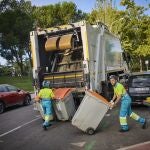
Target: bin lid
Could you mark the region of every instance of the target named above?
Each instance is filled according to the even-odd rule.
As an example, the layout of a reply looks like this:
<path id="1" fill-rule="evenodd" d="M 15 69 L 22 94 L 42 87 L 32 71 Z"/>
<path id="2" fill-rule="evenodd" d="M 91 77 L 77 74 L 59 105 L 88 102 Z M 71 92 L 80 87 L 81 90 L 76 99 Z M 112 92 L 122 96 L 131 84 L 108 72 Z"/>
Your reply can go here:
<path id="1" fill-rule="evenodd" d="M 110 103 L 102 96 L 97 93 L 92 91 L 88 91 L 91 95 L 96 97 L 96 98 L 100 100 L 106 104 L 110 106 Z"/>
<path id="2" fill-rule="evenodd" d="M 70 93 L 72 91 L 71 88 L 59 88 L 54 90 L 55 99 L 58 100 L 64 100 L 64 97 Z"/>

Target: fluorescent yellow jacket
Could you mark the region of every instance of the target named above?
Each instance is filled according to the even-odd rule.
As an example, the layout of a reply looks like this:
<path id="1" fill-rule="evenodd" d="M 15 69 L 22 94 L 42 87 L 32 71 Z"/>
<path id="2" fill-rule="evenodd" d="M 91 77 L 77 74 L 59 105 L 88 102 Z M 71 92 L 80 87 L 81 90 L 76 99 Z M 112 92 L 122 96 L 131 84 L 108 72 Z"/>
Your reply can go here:
<path id="1" fill-rule="evenodd" d="M 40 97 L 38 98 L 45 99 L 50 99 L 54 98 L 54 94 L 52 90 L 48 88 L 43 88 L 45 89 L 41 89 L 38 95 Z"/>
<path id="2" fill-rule="evenodd" d="M 122 96 L 126 94 L 126 91 L 123 85 L 117 82 L 115 86 L 114 87 L 114 92 L 116 96 L 120 96 L 118 95 Z"/>

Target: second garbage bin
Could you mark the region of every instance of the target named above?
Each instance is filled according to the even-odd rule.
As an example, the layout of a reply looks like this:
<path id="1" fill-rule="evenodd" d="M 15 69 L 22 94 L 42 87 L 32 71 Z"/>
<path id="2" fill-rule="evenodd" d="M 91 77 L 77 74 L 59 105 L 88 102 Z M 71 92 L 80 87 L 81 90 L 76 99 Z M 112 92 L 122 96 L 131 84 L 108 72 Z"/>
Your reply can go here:
<path id="1" fill-rule="evenodd" d="M 105 114 L 106 114 L 108 110 L 110 105 L 108 101 L 104 98 L 98 94 L 94 92 L 88 91 L 87 92 L 86 90 L 85 95 L 81 103 L 72 120 L 72 125 L 73 125 L 85 132 L 91 135 L 95 133 L 94 132 L 103 118 Z"/>
<path id="2" fill-rule="evenodd" d="M 55 98 L 53 102 L 53 105 L 55 113 L 56 113 L 58 121 L 59 120 L 65 121 L 67 120 L 71 120 L 74 115 L 75 111 L 75 106 L 72 94 L 72 89 L 70 88 L 58 88 L 57 90 L 56 88 L 54 92 Z"/>

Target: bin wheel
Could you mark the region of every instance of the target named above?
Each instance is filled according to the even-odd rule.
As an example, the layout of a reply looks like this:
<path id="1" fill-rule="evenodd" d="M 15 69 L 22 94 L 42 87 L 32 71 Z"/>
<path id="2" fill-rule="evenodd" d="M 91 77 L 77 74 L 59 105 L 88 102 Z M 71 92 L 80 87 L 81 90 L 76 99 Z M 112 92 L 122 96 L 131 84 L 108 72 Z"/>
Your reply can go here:
<path id="1" fill-rule="evenodd" d="M 86 134 L 93 135 L 95 131 L 93 128 L 88 128 L 86 132 L 88 133 Z"/>

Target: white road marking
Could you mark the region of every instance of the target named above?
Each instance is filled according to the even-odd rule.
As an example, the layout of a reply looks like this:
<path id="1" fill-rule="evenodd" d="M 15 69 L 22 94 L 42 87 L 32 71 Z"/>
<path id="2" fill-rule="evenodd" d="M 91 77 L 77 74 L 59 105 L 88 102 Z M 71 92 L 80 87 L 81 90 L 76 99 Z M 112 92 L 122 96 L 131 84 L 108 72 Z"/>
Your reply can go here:
<path id="1" fill-rule="evenodd" d="M 79 147 L 83 147 L 86 143 L 87 142 L 79 142 L 77 143 L 71 143 L 71 144 Z"/>
<path id="2" fill-rule="evenodd" d="M 37 115 L 34 117 L 40 117 L 41 119 L 41 115 Z"/>
<path id="3" fill-rule="evenodd" d="M 2 137 L 17 130 L 35 121 L 41 118 L 39 117 L 37 118 L 32 120 L 22 125 L 15 128 L 4 133 L 0 135 L 0 137 Z"/>

